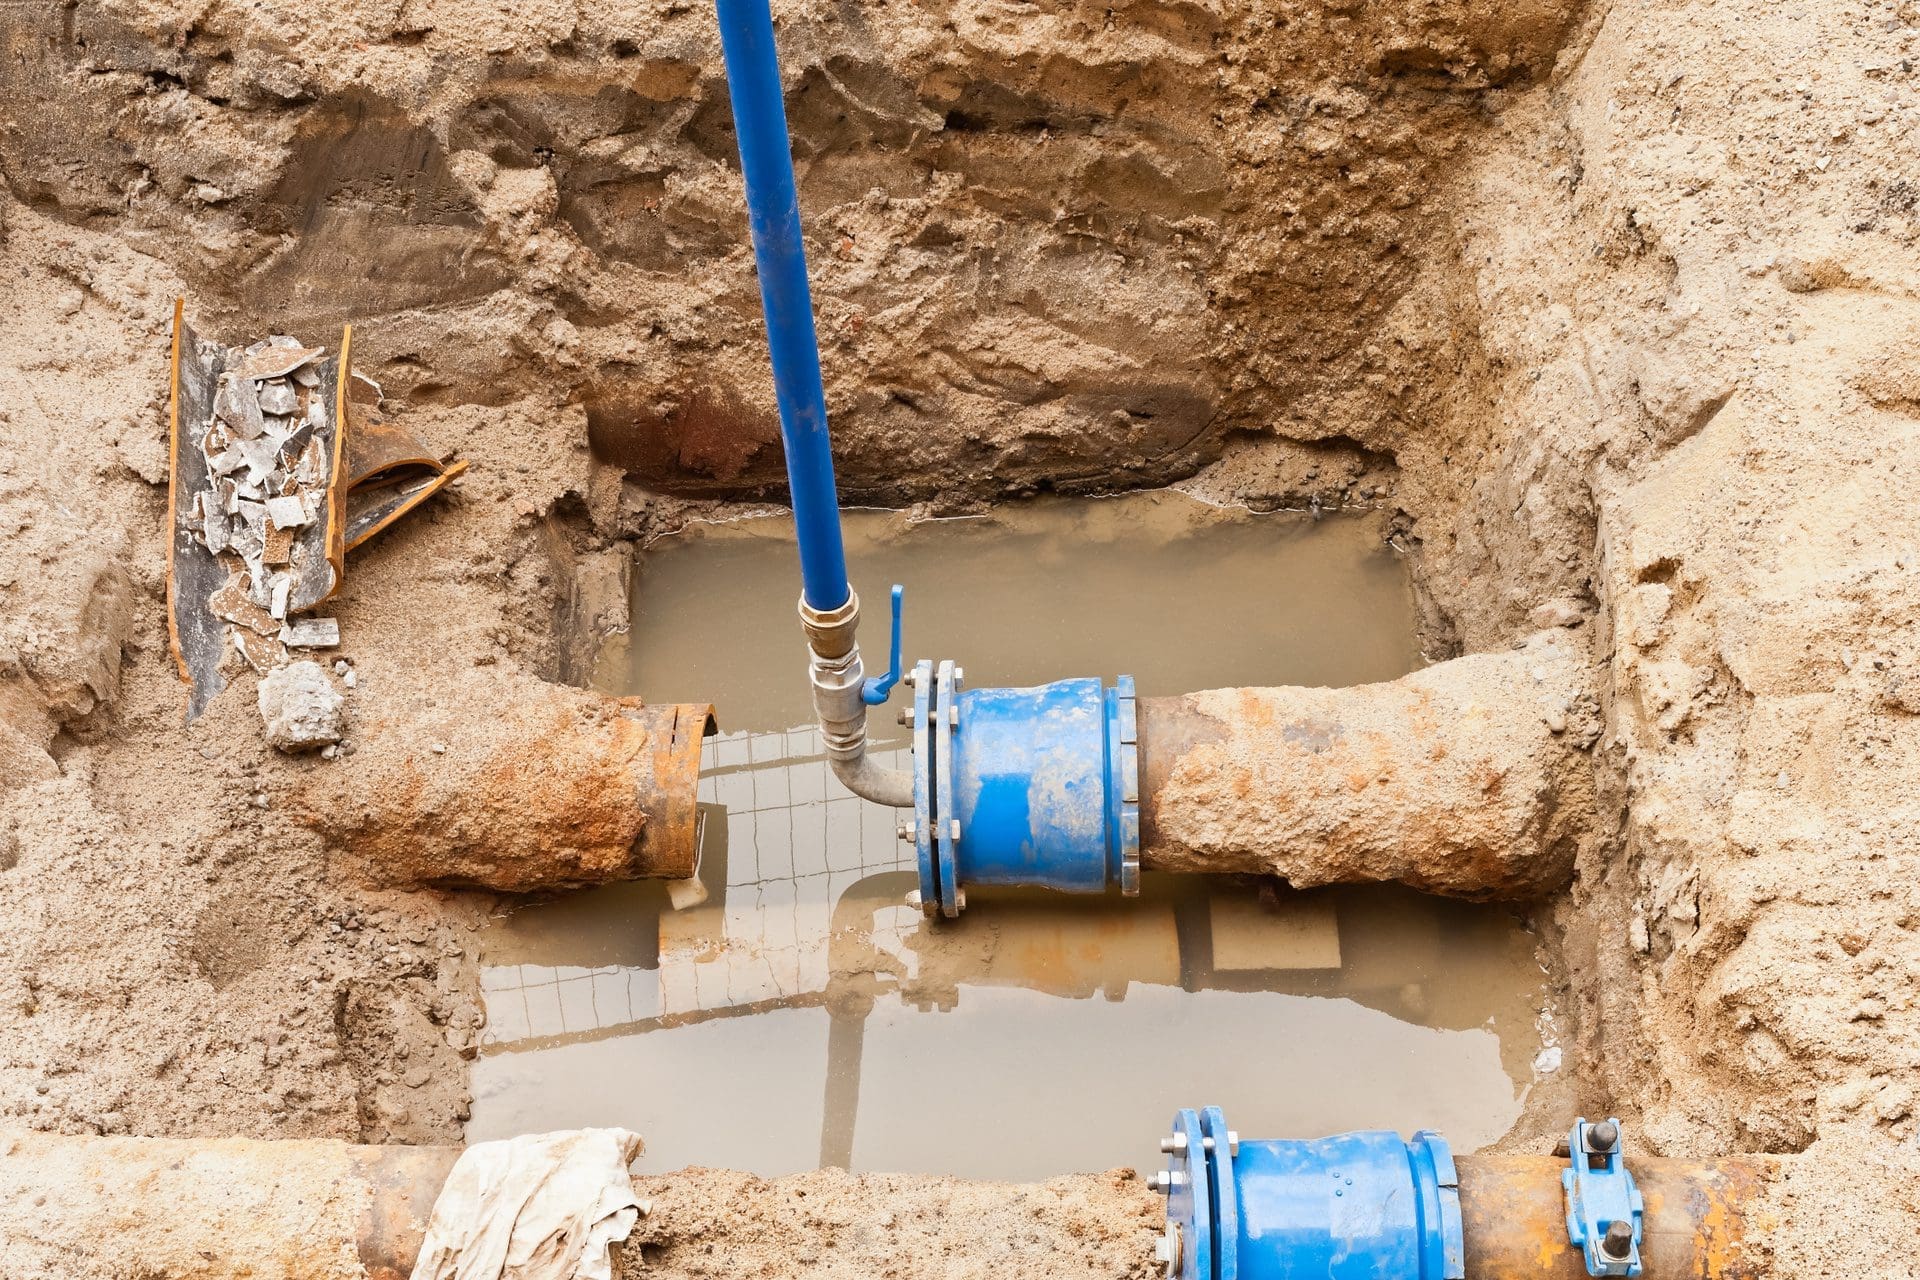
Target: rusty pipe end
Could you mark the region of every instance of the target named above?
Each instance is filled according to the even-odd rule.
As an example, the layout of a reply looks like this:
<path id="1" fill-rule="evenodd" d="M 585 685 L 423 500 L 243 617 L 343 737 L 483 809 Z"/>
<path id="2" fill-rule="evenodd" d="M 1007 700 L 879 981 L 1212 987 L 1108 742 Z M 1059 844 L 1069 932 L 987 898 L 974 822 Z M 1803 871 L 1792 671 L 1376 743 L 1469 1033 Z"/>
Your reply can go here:
<path id="1" fill-rule="evenodd" d="M 652 788 L 646 812 L 647 816 L 632 844 L 632 863 L 638 876 L 646 878 L 687 879 L 696 874 L 700 828 L 697 798 L 703 741 L 717 731 L 717 721 L 712 704 L 680 704 L 642 709 L 652 721 Z"/>

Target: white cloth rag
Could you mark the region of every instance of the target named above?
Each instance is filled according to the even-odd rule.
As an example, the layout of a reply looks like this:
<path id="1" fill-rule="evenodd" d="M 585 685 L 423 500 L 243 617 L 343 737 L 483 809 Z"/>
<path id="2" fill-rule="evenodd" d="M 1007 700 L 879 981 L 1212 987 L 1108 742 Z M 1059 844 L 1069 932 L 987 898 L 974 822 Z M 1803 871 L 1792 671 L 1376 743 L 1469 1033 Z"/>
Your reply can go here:
<path id="1" fill-rule="evenodd" d="M 633 1194 L 627 1168 L 644 1147 L 640 1136 L 618 1128 L 571 1130 L 476 1144 L 462 1152 L 437 1199 L 411 1280 L 611 1280 L 611 1246 L 627 1238 L 641 1213 L 641 1203 Z"/>

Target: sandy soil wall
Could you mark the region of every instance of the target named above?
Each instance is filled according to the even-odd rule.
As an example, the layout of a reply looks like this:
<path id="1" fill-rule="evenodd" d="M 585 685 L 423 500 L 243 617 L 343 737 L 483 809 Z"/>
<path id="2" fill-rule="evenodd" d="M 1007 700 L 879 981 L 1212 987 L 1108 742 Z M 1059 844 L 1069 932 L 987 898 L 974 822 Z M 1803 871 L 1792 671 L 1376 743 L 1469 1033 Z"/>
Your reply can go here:
<path id="1" fill-rule="evenodd" d="M 1914 1270 L 1916 1146 L 1920 681 L 1916 418 L 1920 418 L 1920 11 L 1908 0 L 1775 6 L 1735 0 L 1054 5 L 809 1 L 780 9 L 829 388 L 849 493 L 945 506 L 1037 491 L 1171 482 L 1259 503 L 1391 503 L 1418 555 L 1433 653 L 1499 649 L 1540 625 L 1574 625 L 1603 660 L 1594 821 L 1572 892 L 1542 909 L 1559 936 L 1581 1102 L 1620 1110 L 1660 1152 L 1804 1151 L 1784 1200 L 1783 1275 L 1899 1275 Z M 263 3 L 239 9 L 113 2 L 0 14 L 0 275 L 12 288 L 0 321 L 0 1112 L 0 1125 L 78 1131 L 455 1140 L 478 1012 L 470 942 L 484 899 L 380 892 L 351 858 L 287 814 L 302 771 L 354 764 L 280 758 L 262 743 L 245 687 L 185 731 L 163 631 L 165 319 L 179 291 L 202 327 L 232 339 L 358 323 L 365 362 L 425 439 L 475 460 L 456 495 L 359 554 L 339 608 L 365 714 L 393 713 L 478 666 L 562 681 L 582 671 L 580 637 L 617 618 L 622 539 L 676 518 L 684 499 L 776 493 L 779 463 L 711 13 L 697 4 Z M 775 1274 L 806 1268 L 771 1234 L 755 1256 Z M 1049 1250 L 1048 1274 L 1093 1273 L 1096 1257 Z"/>

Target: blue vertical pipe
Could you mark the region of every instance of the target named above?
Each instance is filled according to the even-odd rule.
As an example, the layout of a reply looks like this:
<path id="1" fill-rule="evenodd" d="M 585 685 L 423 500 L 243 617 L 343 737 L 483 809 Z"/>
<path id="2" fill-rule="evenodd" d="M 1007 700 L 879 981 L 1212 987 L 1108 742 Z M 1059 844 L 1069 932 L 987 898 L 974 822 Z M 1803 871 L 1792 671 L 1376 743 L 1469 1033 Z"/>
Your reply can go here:
<path id="1" fill-rule="evenodd" d="M 850 595 L 840 526 L 830 441 L 780 75 L 768 0 L 715 0 L 750 218 L 802 569 L 804 601 L 815 610 L 830 611 L 846 604 Z"/>

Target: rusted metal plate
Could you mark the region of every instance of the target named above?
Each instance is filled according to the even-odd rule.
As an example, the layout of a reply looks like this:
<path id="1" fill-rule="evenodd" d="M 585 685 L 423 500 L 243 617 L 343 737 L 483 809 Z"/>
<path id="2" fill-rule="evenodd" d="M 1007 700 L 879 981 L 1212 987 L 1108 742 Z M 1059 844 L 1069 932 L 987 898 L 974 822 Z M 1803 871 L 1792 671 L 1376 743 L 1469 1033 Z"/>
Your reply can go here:
<path id="1" fill-rule="evenodd" d="M 337 590 L 344 565 L 345 541 L 338 400 L 340 362 L 280 337 L 241 350 L 206 341 L 185 323 L 184 300 L 176 300 L 171 358 L 168 581 L 170 642 L 183 680 L 190 686 L 188 720 L 196 718 L 226 685 L 230 650 L 260 671 L 285 659 L 277 640 L 261 640 L 278 632 L 288 615 L 311 608 Z M 272 370 L 302 374 L 298 382 L 258 383 L 253 378 Z M 269 387 L 276 394 L 269 405 L 261 397 Z M 285 414 L 263 413 L 263 408 L 291 410 Z"/>
<path id="2" fill-rule="evenodd" d="M 348 513 L 346 538 L 348 551 L 358 547 L 434 495 L 467 469 L 466 459 L 448 463 L 432 453 L 409 431 L 385 417 L 378 409 L 376 392 L 369 393 L 370 384 L 358 379 L 350 388 L 346 407 L 349 425 L 347 452 Z"/>

